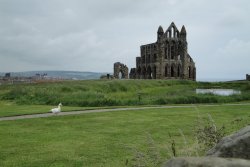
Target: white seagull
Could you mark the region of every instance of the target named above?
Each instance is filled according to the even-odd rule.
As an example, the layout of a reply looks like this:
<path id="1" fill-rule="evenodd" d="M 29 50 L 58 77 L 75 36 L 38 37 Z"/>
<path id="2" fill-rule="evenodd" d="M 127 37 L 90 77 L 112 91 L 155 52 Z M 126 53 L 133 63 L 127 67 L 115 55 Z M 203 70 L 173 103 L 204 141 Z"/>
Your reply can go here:
<path id="1" fill-rule="evenodd" d="M 50 111 L 55 114 L 59 113 L 60 111 L 61 113 L 61 108 L 62 104 L 60 102 L 57 108 L 54 108 L 50 110 Z"/>

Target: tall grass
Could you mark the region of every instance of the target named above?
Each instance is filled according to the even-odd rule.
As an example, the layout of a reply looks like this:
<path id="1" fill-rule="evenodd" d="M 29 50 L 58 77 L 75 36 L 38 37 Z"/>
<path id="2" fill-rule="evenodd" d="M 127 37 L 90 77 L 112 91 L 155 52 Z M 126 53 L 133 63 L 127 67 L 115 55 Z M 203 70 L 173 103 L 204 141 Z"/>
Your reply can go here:
<path id="1" fill-rule="evenodd" d="M 212 148 L 221 141 L 221 139 L 231 132 L 232 134 L 233 129 L 239 129 L 248 125 L 250 120 L 249 117 L 239 118 L 229 121 L 225 126 L 224 122 L 221 126 L 218 126 L 210 113 L 202 113 L 195 105 L 194 108 L 197 115 L 197 120 L 193 120 L 193 124 L 189 123 L 192 128 L 187 136 L 183 131 L 184 127 L 181 129 L 176 129 L 174 138 L 170 132 L 167 139 L 166 137 L 165 141 L 166 148 L 165 149 L 166 153 L 163 157 L 160 151 L 161 148 L 157 145 L 150 133 L 146 133 L 146 139 L 144 139 L 146 144 L 144 149 L 134 148 L 130 148 L 133 152 L 133 157 L 129 160 L 126 161 L 127 166 L 134 167 L 150 167 L 163 166 L 159 164 L 161 164 L 168 159 L 175 157 L 184 157 L 197 156 L 197 157 L 201 156 L 206 155 L 207 151 Z M 235 122 L 239 126 L 235 127 Z M 176 140 L 178 135 L 179 140 Z M 179 139 L 182 138 L 182 140 Z"/>
<path id="2" fill-rule="evenodd" d="M 15 85 L 0 86 L 0 99 L 13 101 L 19 104 L 39 104 L 54 105 L 61 102 L 65 105 L 74 106 L 94 106 L 139 105 L 149 105 L 172 104 L 208 103 L 219 103 L 234 102 L 250 100 L 250 86 L 249 82 L 221 82 L 217 83 L 199 82 L 176 80 L 91 80 L 86 81 L 69 81 L 54 83 L 41 83 L 37 84 Z M 195 94 L 195 88 L 230 88 L 243 91 L 241 95 L 234 95 L 225 97 L 209 94 Z"/>

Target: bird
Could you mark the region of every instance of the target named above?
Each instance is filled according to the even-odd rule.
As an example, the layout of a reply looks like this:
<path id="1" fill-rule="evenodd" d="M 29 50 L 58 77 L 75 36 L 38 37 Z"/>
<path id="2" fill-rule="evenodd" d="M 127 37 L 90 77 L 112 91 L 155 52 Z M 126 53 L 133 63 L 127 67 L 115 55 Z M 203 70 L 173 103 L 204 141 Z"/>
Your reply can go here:
<path id="1" fill-rule="evenodd" d="M 58 107 L 56 108 L 51 109 L 50 111 L 55 114 L 59 113 L 60 111 L 61 113 L 61 109 L 62 103 L 59 103 Z"/>

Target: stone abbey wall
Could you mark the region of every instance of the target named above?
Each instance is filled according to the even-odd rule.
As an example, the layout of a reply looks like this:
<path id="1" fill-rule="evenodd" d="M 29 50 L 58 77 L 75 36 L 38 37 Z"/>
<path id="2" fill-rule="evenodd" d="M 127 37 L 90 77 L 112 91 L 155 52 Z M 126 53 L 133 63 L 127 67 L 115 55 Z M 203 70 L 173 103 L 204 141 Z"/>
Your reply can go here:
<path id="1" fill-rule="evenodd" d="M 114 73 L 113 77 L 116 79 L 128 79 L 128 67 L 125 65 L 119 62 L 115 62 L 117 63 L 114 63 Z M 119 78 L 119 74 L 121 75 Z"/>
<path id="2" fill-rule="evenodd" d="M 250 75 L 248 74 L 246 74 L 246 80 L 249 81 L 250 81 Z"/>
<path id="3" fill-rule="evenodd" d="M 172 23 L 165 32 L 161 26 L 158 28 L 157 37 L 157 41 L 154 43 L 143 45 L 140 48 L 140 57 L 136 57 L 136 68 L 132 68 L 129 75 L 131 79 L 179 79 L 196 80 L 196 69 L 194 61 L 188 53 L 188 47 L 187 49 L 188 44 L 186 38 L 187 34 L 184 25 L 180 32 L 172 21 Z"/>

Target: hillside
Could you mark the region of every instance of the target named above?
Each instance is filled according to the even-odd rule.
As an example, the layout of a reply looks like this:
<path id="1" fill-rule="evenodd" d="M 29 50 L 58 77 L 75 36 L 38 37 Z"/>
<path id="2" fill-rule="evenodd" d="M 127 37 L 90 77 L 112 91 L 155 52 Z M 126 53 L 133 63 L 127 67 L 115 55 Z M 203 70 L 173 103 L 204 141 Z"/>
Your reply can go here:
<path id="1" fill-rule="evenodd" d="M 28 71 L 26 72 L 11 72 L 11 76 L 24 77 L 31 77 L 36 75 L 37 74 L 42 74 L 40 75 L 47 74 L 48 77 L 57 78 L 69 79 L 78 80 L 98 79 L 99 79 L 101 75 L 106 74 L 106 73 L 91 72 L 87 72 L 71 71 Z M 4 73 L 0 73 L 0 76 L 4 76 L 6 74 Z"/>

